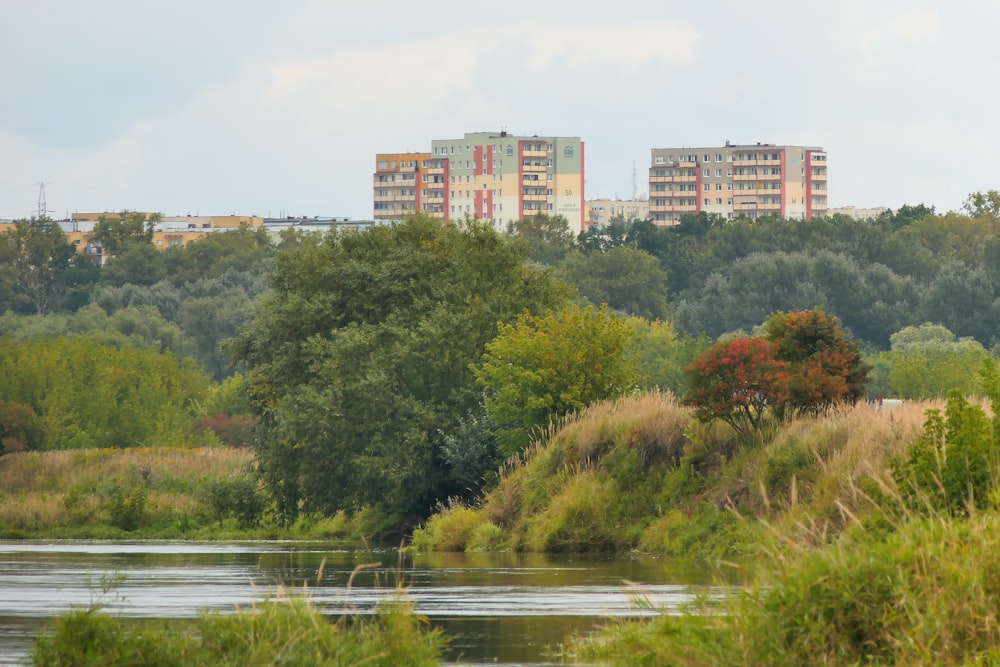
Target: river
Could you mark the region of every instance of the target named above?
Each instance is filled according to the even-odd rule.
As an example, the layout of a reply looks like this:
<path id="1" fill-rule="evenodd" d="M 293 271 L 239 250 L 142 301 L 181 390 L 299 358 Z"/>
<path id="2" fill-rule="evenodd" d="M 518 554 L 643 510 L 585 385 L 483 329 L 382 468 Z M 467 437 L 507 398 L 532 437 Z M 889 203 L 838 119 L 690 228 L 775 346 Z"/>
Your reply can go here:
<path id="1" fill-rule="evenodd" d="M 656 559 L 585 555 L 453 554 L 400 555 L 397 550 L 340 548 L 331 545 L 294 543 L 84 542 L 0 542 L 0 664 L 17 664 L 27 656 L 33 638 L 51 618 L 72 607 L 101 602 L 110 613 L 149 618 L 192 618 L 203 610 L 228 611 L 275 594 L 278 589 L 306 595 L 328 615 L 365 614 L 402 585 L 418 611 L 452 638 L 445 662 L 463 665 L 545 665 L 547 649 L 575 633 L 586 633 L 613 618 L 647 614 L 649 609 L 633 604 L 641 596 L 662 610 L 678 610 L 697 594 L 714 595 L 725 592 L 704 569 L 670 567 Z"/>

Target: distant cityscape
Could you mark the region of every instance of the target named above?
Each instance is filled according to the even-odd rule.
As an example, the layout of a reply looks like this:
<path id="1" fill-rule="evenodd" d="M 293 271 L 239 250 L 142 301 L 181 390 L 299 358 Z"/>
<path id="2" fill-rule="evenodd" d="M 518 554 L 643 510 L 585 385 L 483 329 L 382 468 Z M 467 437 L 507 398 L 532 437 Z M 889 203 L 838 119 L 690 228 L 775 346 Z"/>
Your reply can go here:
<path id="1" fill-rule="evenodd" d="M 183 246 L 208 234 L 246 227 L 263 229 L 275 234 L 292 227 L 304 231 L 324 231 L 336 228 L 363 229 L 421 211 L 444 222 L 468 216 L 491 221 L 497 227 L 541 213 L 563 216 L 575 232 L 616 220 L 648 219 L 659 225 L 676 225 L 684 215 L 707 213 L 730 220 L 771 215 L 807 220 L 813 217 L 838 214 L 860 219 L 878 217 L 886 208 L 828 207 L 827 153 L 819 146 L 725 143 L 721 146 L 651 148 L 647 179 L 648 193 L 630 198 L 586 198 L 585 144 L 580 137 L 518 136 L 502 131 L 467 133 L 460 139 L 433 139 L 428 152 L 376 153 L 373 177 L 373 216 L 369 221 L 332 216 L 286 216 L 274 218 L 253 215 L 193 216 L 144 216 L 153 222 L 153 244 L 161 249 Z M 100 248 L 90 240 L 94 225 L 101 219 L 117 218 L 122 212 L 73 213 L 57 223 L 80 252 L 100 255 Z M 44 184 L 40 193 L 39 211 L 44 211 Z M 0 221 L 0 232 L 14 222 Z"/>

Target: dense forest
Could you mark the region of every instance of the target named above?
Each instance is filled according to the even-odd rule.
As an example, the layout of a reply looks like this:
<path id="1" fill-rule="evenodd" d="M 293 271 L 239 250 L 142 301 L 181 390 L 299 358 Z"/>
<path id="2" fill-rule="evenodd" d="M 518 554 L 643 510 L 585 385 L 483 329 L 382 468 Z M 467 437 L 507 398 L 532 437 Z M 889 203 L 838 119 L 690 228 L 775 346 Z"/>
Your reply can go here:
<path id="1" fill-rule="evenodd" d="M 0 437 L 3 453 L 55 449 L 253 443 L 262 480 L 280 520 L 377 506 L 396 522 L 416 522 L 446 498 L 473 498 L 491 483 L 490 473 L 557 420 L 595 402 L 652 389 L 688 393 L 687 367 L 716 342 L 764 333 L 764 324 L 777 313 L 818 309 L 834 319 L 871 368 L 867 397 L 927 398 L 958 388 L 967 394 L 982 393 L 977 370 L 1000 346 L 1000 192 L 971 194 L 961 211 L 942 214 L 922 205 L 904 207 L 868 221 L 835 216 L 804 221 L 770 217 L 729 221 L 706 215 L 689 216 L 672 228 L 624 218 L 574 235 L 563 218 L 541 215 L 512 224 L 503 233 L 471 219 L 446 226 L 421 216 L 368 230 L 270 237 L 260 228 L 218 233 L 164 252 L 151 245 L 148 222 L 133 213 L 102 220 L 95 231 L 108 257 L 100 267 L 69 244 L 56 223 L 45 219 L 22 220 L 0 235 Z"/>

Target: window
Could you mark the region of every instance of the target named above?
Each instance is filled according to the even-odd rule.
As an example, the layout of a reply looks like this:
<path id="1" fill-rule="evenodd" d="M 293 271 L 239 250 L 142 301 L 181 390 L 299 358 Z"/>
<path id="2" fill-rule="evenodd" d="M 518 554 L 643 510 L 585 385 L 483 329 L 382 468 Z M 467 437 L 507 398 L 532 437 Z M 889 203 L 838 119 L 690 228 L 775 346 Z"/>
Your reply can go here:
<path id="1" fill-rule="evenodd" d="M 703 185 L 703 189 L 705 192 L 709 192 L 711 188 L 711 184 L 709 183 L 704 183 Z"/>
<path id="2" fill-rule="evenodd" d="M 723 157 L 722 154 L 716 154 L 716 162 L 721 162 L 723 161 Z"/>
<path id="3" fill-rule="evenodd" d="M 666 160 L 665 160 L 664 156 L 657 156 L 654 161 L 654 164 L 660 165 L 664 164 Z"/>
<path id="4" fill-rule="evenodd" d="M 710 174 L 711 170 L 706 168 L 707 169 L 703 169 L 703 176 L 706 177 L 710 177 L 711 173 Z"/>
<path id="5" fill-rule="evenodd" d="M 720 169 L 716 169 L 715 172 L 715 176 L 718 177 L 722 177 L 722 170 Z"/>
<path id="6" fill-rule="evenodd" d="M 716 191 L 722 191 L 722 183 L 720 182 L 718 182 L 714 185 L 716 185 Z"/>
<path id="7" fill-rule="evenodd" d="M 387 168 L 387 161 L 379 161 L 378 164 L 378 169 L 383 170 Z"/>
<path id="8" fill-rule="evenodd" d="M 716 198 L 716 205 L 722 205 L 722 198 Z"/>
<path id="9" fill-rule="evenodd" d="M 704 204 L 705 206 L 709 206 L 710 204 L 710 198 L 705 198 L 704 200 Z"/>
<path id="10" fill-rule="evenodd" d="M 704 154 L 703 157 L 703 162 L 706 163 L 710 162 L 710 155 L 706 154 Z"/>

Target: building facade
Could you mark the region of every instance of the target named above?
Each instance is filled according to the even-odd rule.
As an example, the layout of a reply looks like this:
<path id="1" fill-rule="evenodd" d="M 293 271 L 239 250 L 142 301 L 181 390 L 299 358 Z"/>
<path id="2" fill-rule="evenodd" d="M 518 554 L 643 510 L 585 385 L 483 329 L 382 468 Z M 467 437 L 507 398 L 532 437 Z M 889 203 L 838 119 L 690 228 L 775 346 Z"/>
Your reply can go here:
<path id="1" fill-rule="evenodd" d="M 514 136 L 502 131 L 497 133 L 483 132 L 466 134 L 460 139 L 432 140 L 430 154 L 377 154 L 374 181 L 376 219 L 393 219 L 410 212 L 424 211 L 446 222 L 467 216 L 492 222 L 496 227 L 540 213 L 565 216 L 572 230 L 581 231 L 585 225 L 584 186 L 584 144 L 579 137 Z M 396 197 L 403 207 L 389 207 L 385 197 Z M 408 164 L 392 171 L 392 162 Z M 403 184 L 391 191 L 387 184 L 397 182 Z"/>
<path id="2" fill-rule="evenodd" d="M 374 201 L 374 217 L 378 220 L 393 220 L 422 209 L 421 174 L 422 170 L 426 173 L 430 156 L 428 153 L 386 153 L 376 155 L 376 169 L 373 179 Z"/>
<path id="3" fill-rule="evenodd" d="M 827 153 L 820 147 L 765 144 L 736 145 L 728 142 L 722 147 L 674 148 L 652 149 L 649 173 L 649 211 L 651 220 L 662 225 L 678 224 L 682 216 L 704 212 L 719 215 L 726 219 L 772 215 L 801 219 L 807 219 L 827 213 Z"/>
<path id="4" fill-rule="evenodd" d="M 618 199 L 595 199 L 586 201 L 586 209 L 588 214 L 587 225 L 597 225 L 602 226 L 608 224 L 616 217 L 620 217 L 627 221 L 637 220 L 645 220 L 649 218 L 649 202 L 645 199 L 622 200 Z"/>

